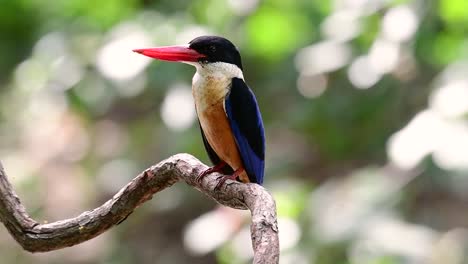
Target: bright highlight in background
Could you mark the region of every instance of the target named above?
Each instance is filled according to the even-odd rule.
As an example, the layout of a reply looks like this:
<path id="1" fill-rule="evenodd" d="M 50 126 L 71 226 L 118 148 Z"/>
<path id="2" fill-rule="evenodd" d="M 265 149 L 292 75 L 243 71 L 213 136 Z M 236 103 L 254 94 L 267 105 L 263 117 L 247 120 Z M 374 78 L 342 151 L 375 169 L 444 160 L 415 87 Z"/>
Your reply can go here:
<path id="1" fill-rule="evenodd" d="M 385 15 L 383 19 L 383 32 L 386 38 L 393 41 L 398 42 L 403 42 L 409 40 L 415 33 L 417 29 L 418 25 L 418 19 L 415 13 L 412 9 L 405 5 L 402 5 L 397 7 L 390 9 Z"/>
<path id="2" fill-rule="evenodd" d="M 295 58 L 295 63 L 296 67 L 300 72 L 313 73 L 320 73 L 333 71 L 338 69 L 344 66 L 349 60 L 351 56 L 351 51 L 348 45 L 346 44 L 334 41 L 323 41 L 318 43 L 311 45 L 300 50 L 297 54 Z"/>
<path id="3" fill-rule="evenodd" d="M 174 84 L 170 89 L 165 98 L 161 108 L 161 115 L 164 122 L 170 129 L 177 131 L 181 131 L 189 128 L 195 119 L 195 109 L 190 87 L 184 84 Z"/>
<path id="4" fill-rule="evenodd" d="M 138 47 L 145 47 L 150 45 L 150 40 L 146 33 L 136 25 L 132 24 L 125 24 L 116 28 L 111 35 L 112 36 L 111 40 L 107 43 L 98 51 L 96 63 L 98 70 L 106 77 L 115 81 L 123 81 L 131 79 L 143 71 L 146 66 L 150 63 L 150 59 L 143 56 L 137 56 L 131 51 Z"/>
<path id="5" fill-rule="evenodd" d="M 459 117 L 467 113 L 468 113 L 468 80 L 460 80 L 458 81 L 450 82 L 435 91 L 430 98 L 430 105 L 437 111 L 443 115 L 447 117 L 454 118 Z"/>
<path id="6" fill-rule="evenodd" d="M 438 115 L 432 111 L 426 110 L 416 115 L 409 123 L 407 126 L 396 133 L 389 140 L 388 154 L 390 158 L 394 163 L 403 168 L 408 169 L 416 167 L 422 159 L 433 151 L 439 143 L 438 140 L 442 135 L 438 129 L 443 126 L 442 121 Z"/>
<path id="7" fill-rule="evenodd" d="M 349 79 L 353 85 L 357 88 L 362 89 L 366 89 L 371 87 L 379 81 L 382 75 L 376 71 L 372 66 L 369 56 L 361 56 L 356 58 L 351 65 L 348 70 L 348 75 Z"/>

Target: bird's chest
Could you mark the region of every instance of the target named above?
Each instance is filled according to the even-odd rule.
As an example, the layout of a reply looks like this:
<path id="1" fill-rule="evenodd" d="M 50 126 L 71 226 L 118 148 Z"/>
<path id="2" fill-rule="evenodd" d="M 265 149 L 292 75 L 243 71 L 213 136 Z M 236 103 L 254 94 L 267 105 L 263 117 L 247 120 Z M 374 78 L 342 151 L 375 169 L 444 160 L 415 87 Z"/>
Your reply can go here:
<path id="1" fill-rule="evenodd" d="M 231 80 L 221 75 L 221 76 L 212 75 L 206 76 L 202 76 L 197 73 L 193 78 L 192 87 L 193 96 L 195 100 L 196 108 L 199 115 L 205 112 L 210 112 L 214 110 L 213 108 L 217 108 L 217 105 L 221 104 L 224 111 L 224 102 L 226 95 L 229 91 L 230 85 Z"/>
<path id="2" fill-rule="evenodd" d="M 207 77 L 195 76 L 193 82 L 193 94 L 199 120 L 206 138 L 210 145 L 221 159 L 227 162 L 232 167 L 236 169 L 242 166 L 234 138 L 224 107 L 225 98 L 229 90 L 230 84 L 230 79 L 225 78 Z"/>
<path id="3" fill-rule="evenodd" d="M 225 97 L 229 91 L 230 84 L 227 78 L 216 76 L 203 76 L 196 74 L 193 79 L 192 90 L 197 112 L 201 125 L 208 137 L 212 135 L 219 134 L 220 130 L 225 130 L 229 128 L 229 125 L 225 111 L 224 106 Z"/>

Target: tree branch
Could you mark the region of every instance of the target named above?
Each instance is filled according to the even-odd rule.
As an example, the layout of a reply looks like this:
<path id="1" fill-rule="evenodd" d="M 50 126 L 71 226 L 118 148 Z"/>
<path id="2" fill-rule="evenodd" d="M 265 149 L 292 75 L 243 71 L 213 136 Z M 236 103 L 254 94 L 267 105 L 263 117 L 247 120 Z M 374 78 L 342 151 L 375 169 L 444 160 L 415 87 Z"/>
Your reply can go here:
<path id="1" fill-rule="evenodd" d="M 228 180 L 219 190 L 214 190 L 221 174 L 214 173 L 207 176 L 200 182 L 196 182 L 196 176 L 208 167 L 191 155 L 185 154 L 177 154 L 147 169 L 136 177 L 109 200 L 99 207 L 91 211 L 84 212 L 77 217 L 46 224 L 41 224 L 30 218 L 26 212 L 26 210 L 13 190 L 0 162 L 0 219 L 13 237 L 26 250 L 32 252 L 45 252 L 75 245 L 95 237 L 124 220 L 136 208 L 144 202 L 151 199 L 154 194 L 172 185 L 181 180 L 194 187 L 209 197 L 221 204 L 238 209 L 249 209 L 252 214 L 251 235 L 254 252 L 254 263 L 279 263 L 279 244 L 275 202 L 273 198 L 262 186 L 255 184 L 245 184 Z"/>

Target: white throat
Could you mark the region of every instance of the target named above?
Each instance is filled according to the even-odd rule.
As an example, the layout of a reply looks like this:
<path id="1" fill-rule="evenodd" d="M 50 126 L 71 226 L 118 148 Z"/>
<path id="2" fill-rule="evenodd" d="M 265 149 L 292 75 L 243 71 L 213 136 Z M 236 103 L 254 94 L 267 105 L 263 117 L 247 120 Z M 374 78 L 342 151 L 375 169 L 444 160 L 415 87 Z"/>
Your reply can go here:
<path id="1" fill-rule="evenodd" d="M 241 69 L 236 65 L 228 63 L 222 62 L 215 62 L 213 63 L 196 63 L 192 64 L 197 68 L 197 74 L 205 77 L 226 78 L 232 79 L 233 77 L 244 79 L 243 73 Z"/>
<path id="2" fill-rule="evenodd" d="M 242 71 L 239 67 L 233 64 L 221 62 L 216 62 L 212 63 L 193 63 L 197 70 L 192 80 L 192 90 L 198 112 L 204 111 L 212 105 L 223 100 L 231 87 L 232 78 L 237 78 L 244 79 Z"/>

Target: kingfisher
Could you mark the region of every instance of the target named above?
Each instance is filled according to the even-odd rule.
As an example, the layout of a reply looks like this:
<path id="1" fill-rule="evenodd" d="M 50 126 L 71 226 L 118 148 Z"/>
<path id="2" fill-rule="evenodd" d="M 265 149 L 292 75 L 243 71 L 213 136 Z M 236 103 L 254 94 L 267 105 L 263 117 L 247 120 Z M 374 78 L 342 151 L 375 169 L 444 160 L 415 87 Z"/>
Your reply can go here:
<path id="1" fill-rule="evenodd" d="M 186 45 L 136 49 L 133 51 L 152 58 L 165 61 L 180 62 L 194 66 L 196 70 L 192 80 L 192 90 L 202 138 L 207 153 L 214 166 L 207 169 L 200 173 L 197 179 L 201 180 L 204 176 L 214 172 L 221 172 L 226 175 L 218 183 L 215 188 L 219 188 L 227 179 L 262 184 L 264 176 L 265 142 L 264 128 L 262 118 L 256 98 L 253 92 L 245 82 L 240 54 L 236 46 L 230 41 L 225 38 L 217 36 L 201 36 L 192 40 Z"/>

